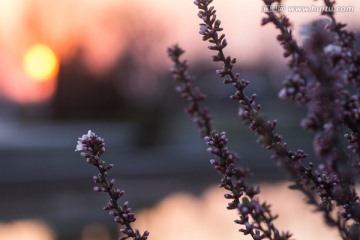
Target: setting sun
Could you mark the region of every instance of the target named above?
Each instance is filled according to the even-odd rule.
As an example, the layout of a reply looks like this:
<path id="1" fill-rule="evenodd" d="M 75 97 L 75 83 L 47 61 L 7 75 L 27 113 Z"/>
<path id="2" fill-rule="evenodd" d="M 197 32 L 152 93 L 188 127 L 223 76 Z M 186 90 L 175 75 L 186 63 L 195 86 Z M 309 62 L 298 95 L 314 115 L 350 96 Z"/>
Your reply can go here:
<path id="1" fill-rule="evenodd" d="M 37 44 L 29 48 L 24 57 L 24 67 L 26 74 L 34 80 L 39 82 L 43 82 L 54 79 L 58 72 L 59 67 L 59 63 L 57 58 L 53 50 L 47 46 L 43 44 Z"/>

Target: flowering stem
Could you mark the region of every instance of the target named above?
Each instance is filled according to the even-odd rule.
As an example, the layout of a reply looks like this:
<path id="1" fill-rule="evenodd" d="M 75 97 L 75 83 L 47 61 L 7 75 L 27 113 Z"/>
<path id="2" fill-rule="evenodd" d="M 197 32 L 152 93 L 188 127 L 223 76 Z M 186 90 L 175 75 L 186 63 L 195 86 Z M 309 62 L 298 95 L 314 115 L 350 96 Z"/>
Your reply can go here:
<path id="1" fill-rule="evenodd" d="M 94 166 L 98 169 L 99 173 L 97 176 L 93 176 L 93 180 L 98 186 L 93 187 L 95 192 L 107 192 L 111 199 L 103 209 L 109 212 L 110 215 L 114 216 L 115 222 L 119 223 L 120 226 L 124 226 L 124 228 L 120 228 L 120 232 L 125 236 L 119 238 L 119 240 L 124 240 L 130 238 L 134 240 L 145 240 L 149 237 L 149 232 L 145 231 L 142 236 L 138 230 L 132 228 L 131 223 L 135 222 L 136 218 L 127 201 L 121 206 L 117 202 L 124 194 L 124 190 L 114 189 L 115 179 L 108 181 L 108 173 L 107 171 L 113 168 L 113 164 L 108 164 L 100 158 L 105 151 L 105 144 L 104 139 L 100 138 L 93 132 L 90 130 L 79 139 L 75 151 L 81 151 L 80 155 L 85 158 L 88 163 Z"/>
<path id="2" fill-rule="evenodd" d="M 172 70 L 173 76 L 179 84 L 176 88 L 183 98 L 188 101 L 192 109 L 189 113 L 191 117 L 198 119 L 195 122 L 202 133 L 207 133 L 204 139 L 209 147 L 208 151 L 218 157 L 218 160 L 212 159 L 210 161 L 213 166 L 222 176 L 220 187 L 221 187 L 231 192 L 224 195 L 226 199 L 233 200 L 228 205 L 228 210 L 237 209 L 241 218 L 234 221 L 235 223 L 245 226 L 239 230 L 246 235 L 250 234 L 254 240 L 258 240 L 266 238 L 272 240 L 286 240 L 290 238 L 291 234 L 287 232 L 280 233 L 272 222 L 276 217 L 271 214 L 269 206 L 265 203 L 261 204 L 255 196 L 260 192 L 259 188 L 255 187 L 248 183 L 246 178 L 250 177 L 250 171 L 246 169 L 234 166 L 235 162 L 239 159 L 236 153 L 230 152 L 226 146 L 228 141 L 225 132 L 218 133 L 212 130 L 210 124 L 210 116 L 208 110 L 203 114 L 204 110 L 200 105 L 198 98 L 198 94 L 192 94 L 195 92 L 200 93 L 199 89 L 195 89 L 192 84 L 192 78 L 188 72 L 188 66 L 186 61 L 181 61 L 180 56 L 185 52 L 176 45 L 168 50 L 168 54 L 174 64 L 174 68 Z M 205 99 L 205 95 L 201 94 L 201 101 Z M 203 124 L 197 124 L 200 123 L 208 123 L 205 129 Z"/>
<path id="3" fill-rule="evenodd" d="M 189 103 L 188 107 L 186 108 L 186 112 L 192 117 L 193 121 L 197 126 L 200 132 L 202 138 L 209 135 L 211 131 L 211 118 L 208 108 L 200 108 L 200 103 L 206 99 L 206 95 L 202 93 L 198 87 L 193 87 L 192 85 L 193 77 L 190 76 L 188 72 L 188 66 L 186 61 L 181 61 L 179 57 L 185 52 L 178 46 L 176 45 L 172 48 L 168 48 L 168 55 L 174 63 L 174 66 L 171 70 L 173 78 L 177 81 L 178 85 L 177 85 L 175 90 L 180 93 L 181 97 L 188 101 Z"/>
<path id="4" fill-rule="evenodd" d="M 353 105 L 357 104 L 355 98 L 351 98 L 350 101 L 345 100 L 348 94 L 343 85 L 345 81 L 339 78 L 343 75 L 333 69 L 338 70 L 342 68 L 345 73 L 354 68 L 342 65 L 351 63 L 358 54 L 353 51 L 350 55 L 348 51 L 353 49 L 354 35 L 342 29 L 346 25 L 337 23 L 334 17 L 334 13 L 331 11 L 322 13 L 329 16 L 333 23 L 326 25 L 320 23 L 314 24 L 313 28 L 314 36 L 310 36 L 305 45 L 307 45 L 307 53 L 303 49 L 299 49 L 292 38 L 291 32 L 286 29 L 290 26 L 288 18 L 282 14 L 280 18 L 272 12 L 267 13 L 268 16 L 263 23 L 271 22 L 282 31 L 278 38 L 283 40 L 282 45 L 293 46 L 284 49 L 292 49 L 293 51 L 288 51 L 287 56 L 294 52 L 301 54 L 302 62 L 292 61 L 295 67 L 301 63 L 305 63 L 302 68 L 307 67 L 313 75 L 317 83 L 307 83 L 304 77 L 304 74 L 300 74 L 302 82 L 299 79 L 288 82 L 291 91 L 295 91 L 300 94 L 301 104 L 307 103 L 309 111 L 304 128 L 319 131 L 314 140 L 314 144 L 316 148 L 317 155 L 326 159 L 329 174 L 336 174 L 340 180 L 339 184 L 347 196 L 353 196 L 353 200 L 357 198 L 353 187 L 356 173 L 352 165 L 353 163 L 343 149 L 341 142 L 342 135 L 342 130 L 341 126 L 346 125 L 354 132 L 351 136 L 347 135 L 349 142 L 353 144 L 349 146 L 355 152 L 359 154 L 360 138 L 353 120 L 352 114 L 359 111 Z M 330 29 L 338 35 L 338 40 L 342 47 L 342 57 L 344 61 L 339 60 L 338 52 L 325 54 L 321 52 L 324 48 L 324 52 L 329 51 L 325 49 L 338 48 L 328 43 L 330 40 L 329 32 L 325 29 Z M 334 1 L 324 0 L 326 6 L 330 9 L 334 9 L 333 5 Z M 329 63 L 329 59 L 333 58 L 333 64 Z M 307 96 L 307 100 L 302 100 L 302 97 Z M 343 111 L 344 108 L 353 110 Z M 306 90 L 313 93 L 307 94 Z M 349 60 L 349 55 L 353 57 Z"/>

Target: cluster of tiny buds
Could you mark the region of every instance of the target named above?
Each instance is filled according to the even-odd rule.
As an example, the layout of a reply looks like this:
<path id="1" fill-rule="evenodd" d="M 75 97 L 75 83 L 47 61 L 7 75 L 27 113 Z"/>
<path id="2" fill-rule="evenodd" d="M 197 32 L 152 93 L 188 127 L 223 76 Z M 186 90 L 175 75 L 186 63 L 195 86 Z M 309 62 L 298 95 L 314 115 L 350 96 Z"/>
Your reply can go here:
<path id="1" fill-rule="evenodd" d="M 123 204 L 121 216 L 120 215 L 118 212 L 110 211 L 109 214 L 113 216 L 115 216 L 115 221 L 122 225 L 126 224 L 126 222 L 130 223 L 135 221 L 136 219 L 135 215 L 132 211 L 132 210 L 129 206 L 128 201 L 127 201 Z"/>
<path id="2" fill-rule="evenodd" d="M 354 195 L 349 203 L 345 204 L 344 204 L 341 206 L 345 209 L 344 210 L 341 214 L 344 219 L 347 220 L 351 219 L 353 217 L 352 214 L 357 215 L 357 217 L 360 213 L 359 206 L 359 196 Z M 355 210 L 354 207 L 354 206 L 356 206 Z"/>
<path id="3" fill-rule="evenodd" d="M 342 184 L 340 180 L 336 174 L 328 174 L 324 165 L 320 164 L 315 172 L 316 179 L 318 187 L 318 194 L 322 202 L 321 206 L 326 208 L 328 211 L 332 211 L 333 207 L 333 201 L 335 201 L 337 205 L 341 205 L 343 208 L 341 215 L 345 221 L 346 221 L 352 218 L 357 219 L 359 218 L 360 210 L 359 198 L 353 190 L 350 194 L 346 193 L 340 185 Z"/>
<path id="4" fill-rule="evenodd" d="M 325 167 L 321 164 L 320 164 L 317 171 L 318 171 L 315 175 L 317 178 L 317 184 L 319 185 L 318 192 L 319 195 L 322 201 L 330 201 L 334 198 L 331 196 L 339 182 L 340 182 L 337 176 L 333 174 L 329 178 L 328 174 L 325 174 Z"/>
<path id="5" fill-rule="evenodd" d="M 230 96 L 230 98 L 239 100 L 240 107 L 238 113 L 238 114 L 245 123 L 250 124 L 250 129 L 253 131 L 257 130 L 256 129 L 256 123 L 255 119 L 261 108 L 261 104 L 256 104 L 255 100 L 256 98 L 256 94 L 254 94 L 248 99 L 244 99 L 244 98 L 241 91 L 237 91 L 234 95 Z M 252 106 L 255 105 L 254 107 Z"/>
<path id="6" fill-rule="evenodd" d="M 213 133 L 212 137 L 208 136 L 207 136 L 203 139 L 206 141 L 207 145 L 211 146 L 215 146 L 216 143 L 216 146 L 221 148 L 225 146 L 228 142 L 228 140 L 226 136 L 226 132 L 222 131 L 224 132 L 218 133 L 213 132 Z M 210 148 L 207 150 L 211 152 L 213 148 Z"/>
<path id="7" fill-rule="evenodd" d="M 94 183 L 98 185 L 93 188 L 94 191 L 108 193 L 110 199 L 103 209 L 113 216 L 115 221 L 125 227 L 120 229 L 120 233 L 124 236 L 119 238 L 119 240 L 123 240 L 131 238 L 134 240 L 146 240 L 150 232 L 146 231 L 141 235 L 138 230 L 133 230 L 130 224 L 136 220 L 135 214 L 132 211 L 127 201 L 120 207 L 117 200 L 124 195 L 124 191 L 120 189 L 115 189 L 114 186 L 116 181 L 115 179 L 107 180 L 108 175 L 107 171 L 113 168 L 113 164 L 108 164 L 104 161 L 100 159 L 101 155 L 105 152 L 105 147 L 104 139 L 100 138 L 93 132 L 90 130 L 80 138 L 79 137 L 75 151 L 81 151 L 81 156 L 86 158 L 87 162 L 97 168 L 99 172 L 97 176 L 93 176 Z"/>
<path id="8" fill-rule="evenodd" d="M 282 100 L 291 99 L 295 101 L 298 105 L 303 105 L 308 102 L 306 83 L 299 72 L 297 71 L 293 71 L 293 73 L 287 76 L 287 77 L 283 84 L 284 86 L 280 91 L 278 95 L 278 97 Z"/>
<path id="9" fill-rule="evenodd" d="M 359 146 L 360 140 L 360 135 L 356 133 L 351 133 L 353 134 L 345 134 L 344 136 L 350 144 L 347 148 L 348 148 L 348 150 L 352 152 L 360 155 L 360 144 Z M 359 163 L 359 168 L 360 166 L 360 161 Z"/>
<path id="10" fill-rule="evenodd" d="M 80 138 L 78 138 L 77 145 L 75 151 L 81 151 L 80 155 L 85 158 L 86 158 L 88 163 L 93 163 L 99 160 L 101 156 L 105 151 L 105 144 L 104 139 L 103 139 L 99 137 L 94 133 L 90 129 L 87 134 L 85 134 Z"/>
<path id="11" fill-rule="evenodd" d="M 193 3 L 197 5 L 200 10 L 198 16 L 204 23 L 200 23 L 200 29 L 199 33 L 203 36 L 204 41 L 210 40 L 208 41 L 213 44 L 207 47 L 211 50 L 219 52 L 217 54 L 212 56 L 213 61 L 217 62 L 220 61 L 224 63 L 224 67 L 220 69 L 216 70 L 216 73 L 222 77 L 232 74 L 231 70 L 236 62 L 236 59 L 229 56 L 225 57 L 222 51 L 227 45 L 227 41 L 225 38 L 225 34 L 218 35 L 218 31 L 219 32 L 223 30 L 220 26 L 222 22 L 216 18 L 216 11 L 213 6 L 209 7 L 208 5 L 213 1 L 207 0 L 200 0 Z M 226 81 L 235 82 L 232 80 L 228 80 Z"/>
<path id="12" fill-rule="evenodd" d="M 244 197 L 237 207 L 240 215 L 240 219 L 235 220 L 234 222 L 241 225 L 245 225 L 245 228 L 240 229 L 240 232 L 243 232 L 244 236 L 250 234 L 254 240 L 268 239 L 273 240 L 286 240 L 291 238 L 292 234 L 288 232 L 281 232 L 274 226 L 273 222 L 278 216 L 272 216 L 270 209 L 270 205 L 264 203 L 260 204 L 256 199 L 249 200 L 248 198 Z M 254 222 L 250 221 L 255 218 Z"/>

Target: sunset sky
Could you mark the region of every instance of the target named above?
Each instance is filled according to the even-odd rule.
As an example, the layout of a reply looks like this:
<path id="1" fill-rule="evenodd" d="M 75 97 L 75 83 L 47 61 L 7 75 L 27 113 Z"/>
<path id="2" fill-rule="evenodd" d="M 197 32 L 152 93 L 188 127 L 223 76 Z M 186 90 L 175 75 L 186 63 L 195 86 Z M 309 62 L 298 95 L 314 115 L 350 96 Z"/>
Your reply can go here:
<path id="1" fill-rule="evenodd" d="M 24 68 L 24 57 L 31 47 L 37 44 L 43 44 L 51 49 L 56 55 L 56 59 L 61 62 L 65 62 L 72 57 L 80 47 L 83 51 L 83 63 L 95 74 L 106 72 L 126 49 L 132 47 L 131 38 L 142 39 L 142 33 L 148 31 L 142 46 L 139 50 L 139 61 L 147 61 L 159 68 L 167 69 L 166 47 L 174 43 L 180 43 L 187 51 L 187 57 L 194 62 L 196 58 L 207 58 L 211 55 L 198 34 L 198 26 L 197 9 L 191 0 L 187 1 L 151 0 L 153 1 L 137 0 L 130 1 L 122 0 L 75 0 L 58 1 L 52 0 L 45 1 L 37 0 L 0 1 L 0 96 L 20 102 L 42 101 L 51 97 L 56 87 L 56 70 L 47 70 L 54 73 L 46 81 L 38 81 Z M 222 21 L 229 44 L 228 51 L 238 58 L 240 64 L 247 65 L 256 64 L 257 61 L 266 59 L 275 60 L 281 59 L 281 54 L 274 52 L 281 47 L 276 45 L 276 31 L 272 26 L 260 27 L 260 22 L 263 15 L 261 11 L 261 1 L 244 1 L 228 0 L 226 1 L 214 1 L 218 11 L 218 16 Z M 338 19 L 349 23 L 351 29 L 359 29 L 360 22 L 355 23 L 356 16 L 360 14 L 360 3 L 356 1 L 344 0 L 337 2 L 340 6 L 354 6 L 354 12 L 338 13 Z M 296 13 L 286 13 L 293 20 L 295 32 L 299 32 L 303 23 L 309 21 L 320 14 L 316 13 Z M 149 44 L 154 44 L 149 55 L 152 61 L 141 57 L 141 51 L 145 50 Z M 301 0 L 286 1 L 287 6 L 304 4 Z M 321 1 L 317 1 L 316 5 L 321 5 Z"/>

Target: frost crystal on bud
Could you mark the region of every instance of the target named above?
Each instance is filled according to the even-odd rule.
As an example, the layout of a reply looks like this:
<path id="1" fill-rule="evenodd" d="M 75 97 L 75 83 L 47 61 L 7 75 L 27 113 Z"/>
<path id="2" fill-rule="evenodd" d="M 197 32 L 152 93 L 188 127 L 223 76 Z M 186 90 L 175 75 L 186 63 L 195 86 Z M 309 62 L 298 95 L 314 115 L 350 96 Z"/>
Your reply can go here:
<path id="1" fill-rule="evenodd" d="M 90 130 L 80 138 L 78 138 L 78 139 L 75 151 L 81 151 L 80 155 L 83 157 L 89 158 L 91 155 L 91 159 L 93 159 L 98 160 L 101 155 L 105 152 L 105 147 L 104 139 L 98 137 L 95 133 Z"/>
<path id="2" fill-rule="evenodd" d="M 77 145 L 75 151 L 81 151 L 85 148 L 84 147 L 81 141 L 79 140 L 77 143 Z"/>
<path id="3" fill-rule="evenodd" d="M 323 51 L 324 49 L 324 53 L 329 54 L 340 54 L 341 52 L 341 47 L 333 44 L 331 44 L 327 45 L 326 47 L 324 47 Z"/>
<path id="4" fill-rule="evenodd" d="M 279 99 L 284 100 L 288 99 L 287 98 L 287 92 L 285 88 L 281 89 L 281 90 L 278 95 Z"/>

